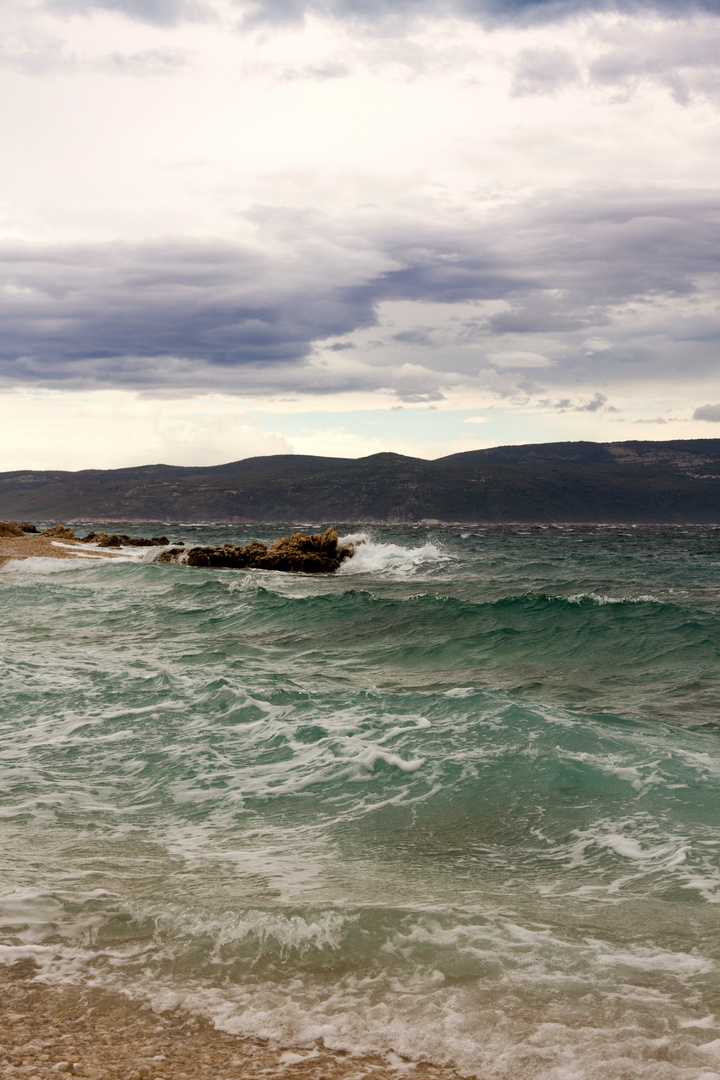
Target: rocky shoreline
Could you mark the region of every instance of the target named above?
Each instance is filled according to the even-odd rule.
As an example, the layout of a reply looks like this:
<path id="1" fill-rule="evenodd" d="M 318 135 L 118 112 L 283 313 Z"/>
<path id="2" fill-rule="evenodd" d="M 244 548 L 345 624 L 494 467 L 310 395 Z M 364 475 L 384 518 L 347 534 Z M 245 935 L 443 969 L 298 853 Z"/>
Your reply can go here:
<path id="1" fill-rule="evenodd" d="M 197 567 L 214 567 L 238 569 L 259 569 L 301 573 L 332 573 L 355 552 L 355 544 L 340 545 L 336 529 L 330 527 L 323 533 L 311 534 L 297 533 L 276 539 L 269 546 L 256 539 L 246 546 L 227 544 L 220 546 L 185 546 L 180 540 L 171 544 L 167 537 L 138 538 L 126 535 L 92 531 L 83 537 L 77 537 L 72 529 L 61 524 L 53 525 L 39 532 L 34 524 L 23 522 L 0 521 L 0 560 L 38 556 L 67 558 L 79 553 L 85 544 L 87 553 L 102 557 L 126 547 L 163 548 L 154 561 Z M 57 547 L 57 543 L 78 547 Z"/>

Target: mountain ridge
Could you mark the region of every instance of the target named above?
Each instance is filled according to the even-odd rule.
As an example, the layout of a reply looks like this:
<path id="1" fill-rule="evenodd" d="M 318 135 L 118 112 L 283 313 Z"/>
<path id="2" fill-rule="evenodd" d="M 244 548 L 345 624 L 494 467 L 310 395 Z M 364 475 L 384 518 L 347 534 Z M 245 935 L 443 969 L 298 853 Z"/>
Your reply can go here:
<path id="1" fill-rule="evenodd" d="M 17 470 L 0 473 L 0 517 L 14 519 L 163 522 L 198 520 L 236 522 L 352 521 L 363 522 L 517 522 L 720 523 L 720 439 L 599 442 L 586 441 L 520 444 L 466 451 L 430 461 L 384 451 L 358 459 L 287 454 L 247 458 L 212 466 L 173 466 L 160 463 L 110 470 Z"/>

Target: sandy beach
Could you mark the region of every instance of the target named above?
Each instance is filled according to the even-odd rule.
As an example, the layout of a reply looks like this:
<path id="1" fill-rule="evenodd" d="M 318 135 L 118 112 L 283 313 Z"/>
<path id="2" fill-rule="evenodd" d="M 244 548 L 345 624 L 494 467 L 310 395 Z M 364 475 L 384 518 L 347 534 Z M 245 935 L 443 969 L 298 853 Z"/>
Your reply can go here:
<path id="1" fill-rule="evenodd" d="M 412 1071 L 414 1077 L 452 1080 L 459 1074 L 430 1065 L 329 1051 L 321 1047 L 275 1048 L 260 1040 L 247 1039 L 216 1030 L 208 1021 L 180 1011 L 158 1013 L 147 1003 L 130 1000 L 120 993 L 79 986 L 57 988 L 33 981 L 32 961 L 22 961 L 0 971 L 0 1069 L 3 1077 L 45 1080 L 64 1074 L 99 1080 L 192 1080 L 213 1077 L 234 1080 L 280 1074 L 291 1080 L 358 1080 L 365 1077 L 382 1080 Z"/>
<path id="2" fill-rule="evenodd" d="M 73 544 L 67 541 L 60 542 L 47 536 L 30 534 L 22 537 L 0 537 L 0 567 L 11 560 L 25 559 L 33 557 L 64 559 L 71 559 L 80 557 L 86 559 L 110 559 L 119 557 L 119 552 L 100 551 L 85 544 Z"/>

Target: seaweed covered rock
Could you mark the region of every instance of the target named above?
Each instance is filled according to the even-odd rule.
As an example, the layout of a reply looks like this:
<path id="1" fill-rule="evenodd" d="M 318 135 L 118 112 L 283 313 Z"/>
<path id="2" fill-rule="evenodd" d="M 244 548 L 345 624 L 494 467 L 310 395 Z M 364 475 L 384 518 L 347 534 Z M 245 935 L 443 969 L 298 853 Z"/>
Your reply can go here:
<path id="1" fill-rule="evenodd" d="M 227 544 L 221 547 L 194 547 L 189 550 L 183 560 L 190 566 L 245 568 L 311 573 L 328 573 L 337 570 L 343 561 L 354 553 L 352 545 L 339 548 L 337 531 L 330 526 L 325 533 L 311 534 L 298 533 L 277 539 L 268 547 L 260 541 L 254 540 L 245 547 Z M 166 561 L 175 561 L 174 553 L 168 552 Z"/>

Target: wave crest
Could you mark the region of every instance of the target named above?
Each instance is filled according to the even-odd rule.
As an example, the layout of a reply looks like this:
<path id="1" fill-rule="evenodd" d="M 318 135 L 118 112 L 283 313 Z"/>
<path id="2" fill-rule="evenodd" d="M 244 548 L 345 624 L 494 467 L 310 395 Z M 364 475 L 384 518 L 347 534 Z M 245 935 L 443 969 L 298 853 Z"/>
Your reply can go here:
<path id="1" fill-rule="evenodd" d="M 418 547 L 412 548 L 391 542 L 379 543 L 372 540 L 367 534 L 359 533 L 341 537 L 338 542 L 340 547 L 352 542 L 357 545 L 354 556 L 342 564 L 337 575 L 377 574 L 403 579 L 413 576 L 424 569 L 435 568 L 441 564 L 451 562 L 453 558 L 430 541 Z"/>

